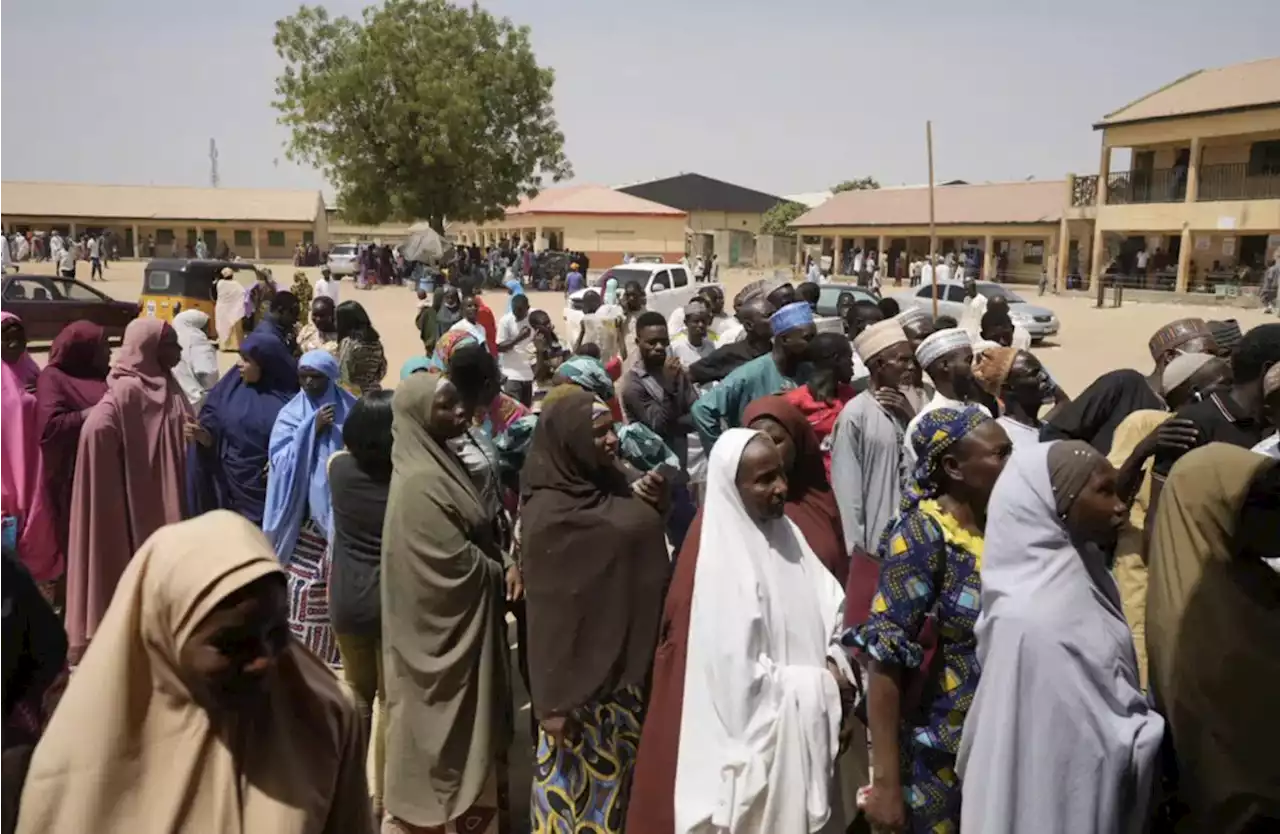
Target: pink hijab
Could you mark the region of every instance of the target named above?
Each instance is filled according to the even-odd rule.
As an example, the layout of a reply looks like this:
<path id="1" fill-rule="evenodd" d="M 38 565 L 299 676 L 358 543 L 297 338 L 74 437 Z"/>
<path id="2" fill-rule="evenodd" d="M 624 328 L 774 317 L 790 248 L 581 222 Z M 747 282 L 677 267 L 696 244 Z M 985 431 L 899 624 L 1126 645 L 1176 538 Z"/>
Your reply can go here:
<path id="1" fill-rule="evenodd" d="M 17 518 L 17 540 L 18 556 L 37 582 L 49 582 L 59 577 L 63 571 L 64 559 L 57 542 L 51 509 L 45 494 L 36 396 L 26 389 L 38 378 L 40 371 L 34 360 L 25 352 L 12 365 L 0 361 L 0 425 L 0 462 L 3 515 Z M 21 320 L 12 313 L 1 312 L 0 325 Z"/>
<path id="2" fill-rule="evenodd" d="M 73 488 L 69 536 L 66 622 L 72 661 L 76 662 L 97 629 L 131 556 L 159 527 L 182 520 L 185 514 L 185 465 L 187 446 L 183 436 L 183 425 L 193 414 L 177 382 L 159 363 L 158 348 L 170 325 L 158 319 L 138 318 L 127 326 L 119 356 L 107 379 L 108 392 L 88 414 L 80 437 Z"/>

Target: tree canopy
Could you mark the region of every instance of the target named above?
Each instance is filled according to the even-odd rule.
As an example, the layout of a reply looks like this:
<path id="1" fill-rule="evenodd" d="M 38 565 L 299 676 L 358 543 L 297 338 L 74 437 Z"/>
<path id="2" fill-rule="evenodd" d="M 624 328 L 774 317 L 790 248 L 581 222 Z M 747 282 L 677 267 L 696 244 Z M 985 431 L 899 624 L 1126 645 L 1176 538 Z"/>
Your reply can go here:
<path id="1" fill-rule="evenodd" d="M 788 201 L 781 201 L 765 212 L 762 218 L 761 234 L 780 235 L 789 233 L 791 225 L 796 219 L 808 210 L 806 206 L 800 203 Z"/>
<path id="2" fill-rule="evenodd" d="M 881 187 L 878 181 L 873 177 L 868 176 L 858 179 L 847 180 L 836 185 L 831 188 L 833 193 L 838 193 L 855 190 L 877 190 Z"/>
<path id="3" fill-rule="evenodd" d="M 365 9 L 362 21 L 330 16 L 324 8 L 303 5 L 296 13 L 277 22 L 273 44 L 285 67 L 276 80 L 275 107 L 292 134 L 285 150 L 290 159 L 316 166 L 337 190 L 343 216 L 356 223 L 426 220 L 439 232 L 447 220 L 479 221 L 501 218 L 503 209 L 537 193 L 547 178 L 553 182 L 573 176 L 552 106 L 553 70 L 539 66 L 531 48 L 528 28 L 491 15 L 475 4 L 462 8 L 444 0 L 387 0 L 382 6 Z"/>

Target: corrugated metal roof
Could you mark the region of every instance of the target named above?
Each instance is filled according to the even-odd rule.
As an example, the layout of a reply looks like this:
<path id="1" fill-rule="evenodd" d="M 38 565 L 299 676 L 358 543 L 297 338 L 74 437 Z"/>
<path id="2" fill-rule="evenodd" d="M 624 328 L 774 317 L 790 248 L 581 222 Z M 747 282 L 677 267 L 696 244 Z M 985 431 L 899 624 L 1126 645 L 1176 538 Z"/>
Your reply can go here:
<path id="1" fill-rule="evenodd" d="M 935 216 L 937 225 L 982 224 L 1019 224 L 1059 222 L 1066 200 L 1064 181 L 1031 181 L 972 185 L 951 185 L 935 188 Z M 927 187 L 842 192 L 801 216 L 792 225 L 798 227 L 839 226 L 880 226 L 927 225 L 929 221 L 929 199 Z"/>
<path id="2" fill-rule="evenodd" d="M 1094 127 L 1099 128 L 1128 123 L 1180 117 L 1236 109 L 1280 105 L 1280 58 L 1271 58 L 1191 73 L 1105 116 Z"/>
<path id="3" fill-rule="evenodd" d="M 523 199 L 520 204 L 506 211 L 507 216 L 531 214 L 553 214 L 646 215 L 684 217 L 686 212 L 598 185 L 578 185 L 549 189 L 541 192 L 536 197 Z"/>
<path id="4" fill-rule="evenodd" d="M 6 181 L 0 184 L 0 212 L 8 216 L 158 220 L 265 221 L 313 222 L 322 209 L 319 190 L 285 190 L 82 184 L 73 183 Z"/>
<path id="5" fill-rule="evenodd" d="M 696 173 L 683 173 L 678 175 L 627 186 L 616 190 L 686 211 L 709 211 L 755 213 L 763 213 L 782 201 L 780 197 Z"/>

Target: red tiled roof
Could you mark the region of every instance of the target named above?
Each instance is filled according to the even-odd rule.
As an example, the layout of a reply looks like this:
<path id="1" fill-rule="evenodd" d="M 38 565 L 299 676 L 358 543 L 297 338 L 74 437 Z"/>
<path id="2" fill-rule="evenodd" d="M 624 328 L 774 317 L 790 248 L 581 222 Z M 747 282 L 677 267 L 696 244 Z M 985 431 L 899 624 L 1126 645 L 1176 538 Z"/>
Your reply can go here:
<path id="1" fill-rule="evenodd" d="M 507 209 L 507 216 L 531 214 L 647 215 L 675 217 L 687 216 L 683 211 L 598 185 L 578 185 L 554 188 L 543 191 L 535 197 L 523 199 L 517 206 Z"/>
<path id="2" fill-rule="evenodd" d="M 935 217 L 937 225 L 1055 223 L 1060 220 L 1066 200 L 1064 181 L 1031 181 L 1023 182 L 935 186 Z M 801 228 L 829 226 L 904 226 L 927 225 L 929 221 L 929 191 L 927 187 L 897 188 L 843 192 L 799 217 L 792 225 Z"/>

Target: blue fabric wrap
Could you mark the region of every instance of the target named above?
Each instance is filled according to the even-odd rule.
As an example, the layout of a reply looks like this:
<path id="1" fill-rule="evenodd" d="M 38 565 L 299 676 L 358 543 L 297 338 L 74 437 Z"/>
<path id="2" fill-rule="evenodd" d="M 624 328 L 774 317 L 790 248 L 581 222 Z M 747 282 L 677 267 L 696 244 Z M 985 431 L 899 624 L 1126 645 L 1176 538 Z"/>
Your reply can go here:
<path id="1" fill-rule="evenodd" d="M 343 448 L 341 429 L 356 399 L 337 385 L 339 371 L 336 359 L 326 350 L 312 350 L 302 356 L 298 369 L 310 369 L 324 374 L 329 382 L 325 392 L 314 399 L 302 390 L 279 412 L 271 433 L 269 450 L 270 461 L 263 529 L 281 563 L 287 565 L 292 555 L 302 523 L 308 515 L 331 539 L 332 515 L 326 465 L 329 457 Z M 317 412 L 326 405 L 334 405 L 335 419 L 329 430 L 317 438 L 314 426 Z"/>
<path id="2" fill-rule="evenodd" d="M 814 323 L 814 316 L 812 307 L 806 302 L 801 301 L 785 305 L 771 316 L 770 321 L 774 335 L 780 335 L 793 329 Z"/>

